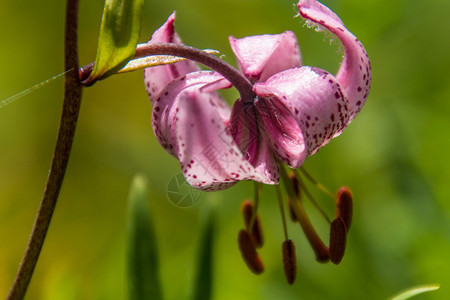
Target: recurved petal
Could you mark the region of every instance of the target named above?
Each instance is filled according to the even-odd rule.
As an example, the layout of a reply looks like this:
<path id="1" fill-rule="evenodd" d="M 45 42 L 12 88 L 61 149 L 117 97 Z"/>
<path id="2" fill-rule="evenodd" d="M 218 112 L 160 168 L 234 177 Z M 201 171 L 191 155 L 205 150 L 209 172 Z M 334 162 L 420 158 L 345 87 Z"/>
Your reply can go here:
<path id="1" fill-rule="evenodd" d="M 185 60 L 177 63 L 147 68 L 144 71 L 144 78 L 146 89 L 152 103 L 156 99 L 163 88 L 170 82 L 176 78 L 191 72 L 198 71 L 199 69 L 197 65 L 191 61 Z M 175 31 L 174 25 L 175 17 L 175 11 L 169 17 L 165 23 L 157 30 L 153 34 L 149 43 L 171 43 L 182 44 L 181 40 Z"/>
<path id="2" fill-rule="evenodd" d="M 279 159 L 283 161 L 289 166 L 293 168 L 297 168 L 303 163 L 307 156 L 307 149 L 305 144 L 304 135 L 296 120 L 289 109 L 276 96 L 269 95 L 262 97 L 258 97 L 254 104 L 260 123 L 260 130 L 265 134 L 265 138 L 272 150 L 277 155 Z"/>
<path id="3" fill-rule="evenodd" d="M 264 81 L 278 72 L 302 65 L 300 50 L 294 33 L 289 30 L 281 34 L 271 35 L 264 35 L 252 36 L 239 39 L 230 36 L 229 39 L 233 52 L 234 51 L 239 67 L 246 77 L 254 82 L 259 81 Z"/>
<path id="4" fill-rule="evenodd" d="M 298 2 L 299 13 L 302 17 L 314 23 L 320 27 L 324 27 L 337 36 L 342 42 L 345 48 L 344 58 L 336 77 L 343 87 L 349 99 L 349 108 L 351 113 L 350 120 L 352 120 L 361 109 L 365 102 L 369 92 L 371 81 L 371 69 L 369 60 L 366 51 L 361 43 L 344 25 L 334 12 L 332 12 L 329 8 L 314 0 L 302 0 Z"/>
<path id="5" fill-rule="evenodd" d="M 263 83 L 259 83 L 255 84 L 254 89 L 258 96 L 273 99 L 272 104 L 278 101 L 287 107 L 301 129 L 302 136 L 305 142 L 308 156 L 317 152 L 319 148 L 325 145 L 335 136 L 341 133 L 349 122 L 350 118 L 350 112 L 348 106 L 348 101 L 344 91 L 340 84 L 333 75 L 321 69 L 312 67 L 299 67 L 276 74 Z M 286 128 L 284 124 L 280 129 Z M 282 137 L 287 138 L 284 134 Z"/>
<path id="6" fill-rule="evenodd" d="M 267 182 L 266 178 L 258 174 L 256 169 L 246 160 L 218 114 L 217 109 L 209 94 L 196 91 L 196 86 L 185 90 L 180 94 L 173 124 L 173 142 L 178 148 L 177 155 L 185 178 L 194 188 L 210 191 L 221 190 L 229 187 L 238 181 L 248 179 Z"/>

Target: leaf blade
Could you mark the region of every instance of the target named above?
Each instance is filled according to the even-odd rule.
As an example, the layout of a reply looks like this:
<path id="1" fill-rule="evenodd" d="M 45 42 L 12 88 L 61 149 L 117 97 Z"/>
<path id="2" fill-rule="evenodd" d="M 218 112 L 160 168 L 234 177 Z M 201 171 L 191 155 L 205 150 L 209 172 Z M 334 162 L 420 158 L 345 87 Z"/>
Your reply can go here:
<path id="1" fill-rule="evenodd" d="M 429 285 L 422 285 L 413 287 L 401 292 L 397 295 L 392 298 L 392 300 L 404 300 L 409 299 L 413 297 L 422 293 L 428 292 L 436 290 L 440 288 L 440 284 L 431 284 Z"/>
<path id="2" fill-rule="evenodd" d="M 101 26 L 100 30 L 98 48 L 94 68 L 86 82 L 92 82 L 109 76 L 115 73 L 120 69 L 134 56 L 139 36 L 141 25 L 143 0 L 106 0 L 105 3 Z"/>
<path id="3" fill-rule="evenodd" d="M 215 224 L 215 220 L 214 209 L 212 208 L 209 213 L 205 222 L 203 226 L 203 231 L 201 239 L 199 245 L 199 250 L 197 260 L 197 272 L 193 289 L 192 300 L 204 300 L 212 298 L 213 282 L 213 274 L 214 242 Z"/>
<path id="4" fill-rule="evenodd" d="M 146 179 L 142 176 L 136 175 L 133 180 L 129 195 L 127 229 L 127 256 L 130 299 L 136 300 L 141 299 L 163 299 L 162 291 L 159 274 L 159 267 L 157 241 L 154 229 L 151 220 L 150 209 L 148 201 L 148 191 Z"/>

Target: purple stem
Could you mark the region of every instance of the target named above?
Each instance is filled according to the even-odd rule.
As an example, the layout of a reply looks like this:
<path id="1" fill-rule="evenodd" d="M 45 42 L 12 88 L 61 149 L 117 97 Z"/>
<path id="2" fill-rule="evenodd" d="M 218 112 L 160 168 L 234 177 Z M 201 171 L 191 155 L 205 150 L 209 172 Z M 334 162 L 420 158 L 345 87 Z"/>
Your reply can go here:
<path id="1" fill-rule="evenodd" d="M 67 73 L 65 79 L 65 85 L 64 100 L 59 130 L 54 153 L 45 189 L 25 253 L 14 281 L 6 300 L 19 300 L 24 298 L 41 251 L 50 223 L 55 208 L 69 158 L 81 103 L 82 90 L 77 73 L 78 67 L 77 33 L 78 17 L 78 0 L 67 0 L 66 4 L 65 43 L 65 70 L 74 70 Z"/>
<path id="2" fill-rule="evenodd" d="M 133 59 L 154 55 L 170 55 L 185 58 L 202 64 L 216 71 L 222 75 L 234 85 L 241 95 L 241 99 L 245 102 L 253 102 L 256 96 L 254 92 L 252 83 L 239 71 L 229 64 L 213 55 L 196 48 L 184 45 L 169 43 L 149 43 L 147 44 L 140 44 L 137 46 L 135 55 Z M 90 86 L 98 79 L 91 79 L 89 76 L 93 69 L 95 63 L 91 63 L 79 69 L 79 75 L 83 85 Z"/>

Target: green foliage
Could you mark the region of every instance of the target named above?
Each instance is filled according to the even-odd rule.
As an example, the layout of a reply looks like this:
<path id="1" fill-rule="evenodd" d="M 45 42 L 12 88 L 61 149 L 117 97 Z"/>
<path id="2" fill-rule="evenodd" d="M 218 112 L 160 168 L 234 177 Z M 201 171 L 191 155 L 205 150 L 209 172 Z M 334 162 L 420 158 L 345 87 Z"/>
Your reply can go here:
<path id="1" fill-rule="evenodd" d="M 106 0 L 105 3 L 98 44 L 97 54 L 94 68 L 88 81 L 107 77 L 115 73 L 125 65 L 134 55 L 140 32 L 141 24 L 142 9 L 144 0 Z"/>
<path id="2" fill-rule="evenodd" d="M 198 256 L 197 271 L 197 275 L 195 283 L 193 289 L 193 293 L 192 300 L 207 300 L 212 298 L 212 290 L 214 279 L 213 275 L 214 255 L 213 256 L 214 248 L 215 222 L 215 217 L 214 209 L 208 213 L 207 219 L 203 226 L 203 234 L 199 244 Z"/>
<path id="3" fill-rule="evenodd" d="M 415 296 L 423 293 L 437 290 L 440 286 L 436 284 L 432 284 L 434 285 L 425 285 L 413 287 L 404 291 L 392 298 L 392 300 L 404 300 L 409 299 Z"/>
<path id="4" fill-rule="evenodd" d="M 162 299 L 162 294 L 159 276 L 159 264 L 156 238 L 152 223 L 149 209 L 147 183 L 143 176 L 137 175 L 133 180 L 129 196 L 128 221 L 127 229 L 128 233 L 128 257 L 129 279 L 130 297 L 133 300 L 148 299 Z"/>

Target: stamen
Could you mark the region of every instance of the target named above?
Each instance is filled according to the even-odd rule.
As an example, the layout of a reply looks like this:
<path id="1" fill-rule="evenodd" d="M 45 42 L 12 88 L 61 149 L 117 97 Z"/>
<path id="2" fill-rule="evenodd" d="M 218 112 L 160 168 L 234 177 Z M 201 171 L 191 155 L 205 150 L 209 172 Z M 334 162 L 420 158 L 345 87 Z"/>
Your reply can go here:
<path id="1" fill-rule="evenodd" d="M 255 181 L 254 182 L 254 207 L 253 211 L 256 212 L 252 214 L 252 218 L 251 219 L 249 228 L 253 228 L 255 221 L 256 217 L 256 213 L 258 209 L 259 204 L 259 200 L 261 191 L 261 184 Z"/>
<path id="2" fill-rule="evenodd" d="M 244 222 L 247 232 L 249 232 L 253 242 L 254 243 L 256 248 L 261 248 L 263 244 L 264 240 L 262 230 L 261 224 L 259 216 L 254 208 L 253 204 L 250 200 L 246 200 L 241 204 L 241 209 L 243 214 Z M 250 228 L 251 218 L 252 220 L 253 215 L 256 215 L 253 226 L 254 227 Z"/>
<path id="3" fill-rule="evenodd" d="M 302 167 L 300 167 L 300 171 L 304 174 L 307 179 L 312 182 L 315 186 L 326 194 L 330 196 L 333 200 L 334 199 L 334 195 L 323 185 L 317 181 Z"/>
<path id="4" fill-rule="evenodd" d="M 286 220 L 285 215 L 283 204 L 281 191 L 278 185 L 275 186 L 275 187 L 279 204 L 282 220 L 284 233 L 285 237 L 285 240 L 288 240 L 288 236 Z"/>
<path id="5" fill-rule="evenodd" d="M 239 233 L 238 239 L 238 243 L 241 254 L 244 261 L 250 270 L 251 271 L 256 274 L 260 274 L 264 271 L 264 267 L 262 262 L 256 250 L 254 243 L 253 243 L 250 235 L 247 231 L 242 229 Z"/>
<path id="6" fill-rule="evenodd" d="M 289 210 L 290 217 L 292 222 L 298 222 L 298 220 L 296 216 L 292 206 L 293 206 L 292 201 L 289 197 L 287 197 L 287 201 Z"/>
<path id="7" fill-rule="evenodd" d="M 289 179 L 292 181 L 295 192 L 298 198 L 299 196 L 300 198 L 300 185 L 298 181 L 297 177 L 294 172 L 290 172 L 289 175 Z"/>
<path id="8" fill-rule="evenodd" d="M 316 260 L 320 262 L 327 262 L 329 259 L 328 249 L 318 235 L 311 223 L 304 209 L 299 200 L 296 196 L 293 185 L 288 183 L 291 183 L 283 166 L 281 166 L 280 171 L 287 192 L 292 201 L 292 207 L 297 218 L 308 240 L 316 255 Z"/>
<path id="9" fill-rule="evenodd" d="M 346 245 L 346 230 L 344 222 L 341 217 L 337 217 L 331 224 L 330 231 L 330 239 L 329 256 L 331 261 L 335 264 L 339 264 L 344 256 Z"/>
<path id="10" fill-rule="evenodd" d="M 307 188 L 304 182 L 301 178 L 300 175 L 297 170 L 294 170 L 294 172 L 301 187 L 306 195 L 314 206 L 322 215 L 327 221 L 327 222 L 331 224 L 331 220 L 330 219 L 322 209 L 318 203 L 314 198 Z"/>
<path id="11" fill-rule="evenodd" d="M 302 201 L 301 194 L 300 186 L 298 182 L 297 178 L 293 172 L 292 172 L 290 173 L 289 174 L 289 178 L 292 182 L 297 198 L 298 196 L 299 201 Z M 298 221 L 293 210 L 292 205 L 292 201 L 288 195 L 287 199 L 288 207 L 290 214 L 290 215 L 292 222 L 296 222 Z"/>
<path id="12" fill-rule="evenodd" d="M 352 198 L 353 198 L 352 194 L 349 188 L 345 187 L 341 187 L 338 192 L 337 194 L 336 203 L 337 208 L 336 209 L 336 216 L 342 218 L 344 224 L 347 232 L 348 232 L 351 224 L 353 211 L 353 202 Z"/>
<path id="13" fill-rule="evenodd" d="M 296 255 L 295 246 L 292 240 L 285 240 L 282 245 L 283 260 L 284 272 L 287 280 L 290 285 L 291 285 L 295 282 L 297 271 L 297 262 Z"/>

